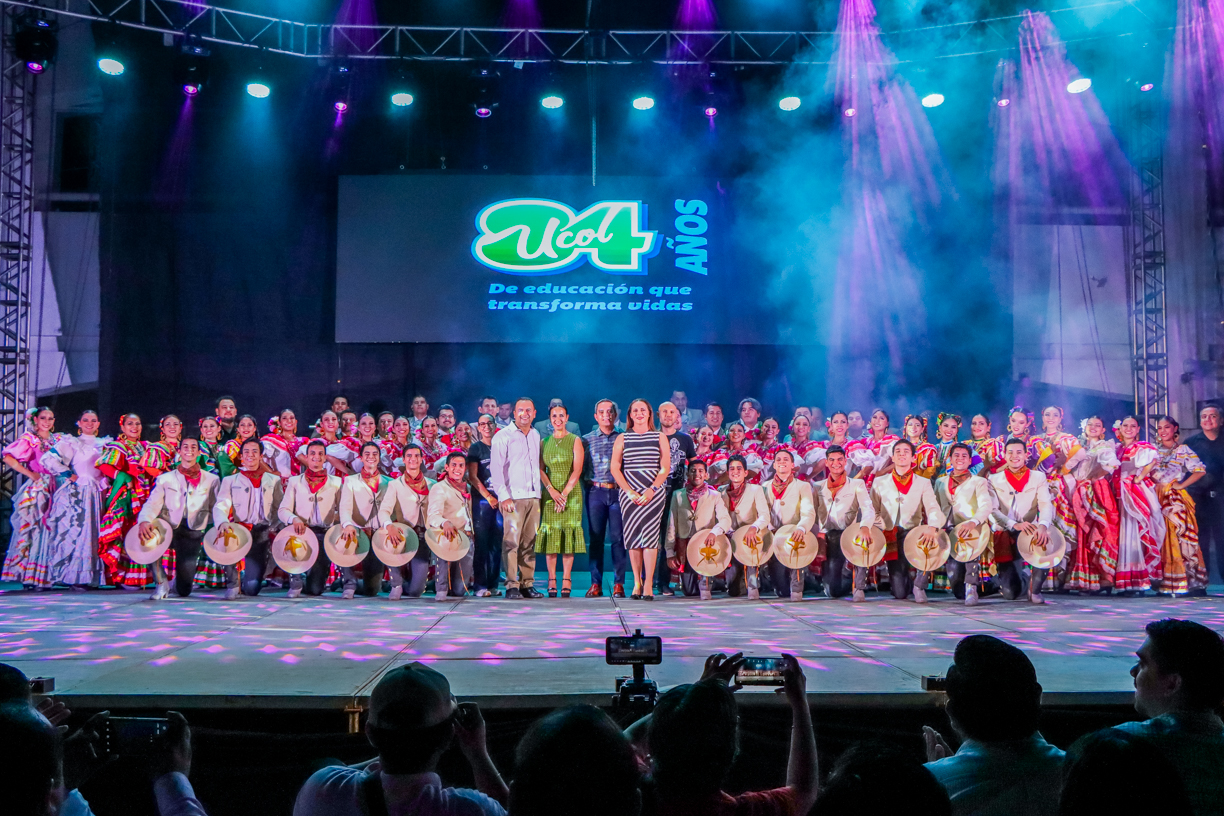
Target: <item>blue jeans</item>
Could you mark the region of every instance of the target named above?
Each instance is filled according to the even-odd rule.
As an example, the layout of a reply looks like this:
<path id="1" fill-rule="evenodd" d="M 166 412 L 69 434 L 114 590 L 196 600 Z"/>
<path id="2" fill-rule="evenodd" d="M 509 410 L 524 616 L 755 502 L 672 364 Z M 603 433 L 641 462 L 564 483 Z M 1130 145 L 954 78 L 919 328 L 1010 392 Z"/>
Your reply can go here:
<path id="1" fill-rule="evenodd" d="M 590 532 L 588 555 L 592 586 L 602 586 L 605 537 L 611 537 L 611 553 L 615 584 L 624 584 L 627 567 L 627 556 L 624 546 L 619 490 L 592 486 L 587 491 L 585 502 Z"/>
<path id="2" fill-rule="evenodd" d="M 501 514 L 492 508 L 482 496 L 475 499 L 473 518 L 474 532 L 474 550 L 473 568 L 474 578 L 473 589 L 497 590 L 500 576 L 503 530 Z"/>

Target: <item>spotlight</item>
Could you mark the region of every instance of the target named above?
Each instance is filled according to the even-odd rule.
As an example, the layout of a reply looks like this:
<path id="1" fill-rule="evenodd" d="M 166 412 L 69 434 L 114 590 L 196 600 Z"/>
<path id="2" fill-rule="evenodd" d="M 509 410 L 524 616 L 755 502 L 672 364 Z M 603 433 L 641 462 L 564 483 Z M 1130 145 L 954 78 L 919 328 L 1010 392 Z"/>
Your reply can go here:
<path id="1" fill-rule="evenodd" d="M 208 79 L 210 50 L 190 41 L 183 44 L 175 58 L 173 69 L 175 82 L 183 87 L 185 93 L 191 96 L 197 95 Z M 187 91 L 188 86 L 195 89 L 191 92 Z"/>
<path id="2" fill-rule="evenodd" d="M 1006 107 L 1010 105 L 1010 98 L 1002 98 L 997 101 L 997 106 L 1003 108 L 1001 107 Z"/>
<path id="3" fill-rule="evenodd" d="M 26 70 L 33 74 L 40 74 L 46 69 L 47 65 L 55 60 L 58 47 L 57 26 L 49 20 L 28 16 L 16 19 L 16 30 L 13 37 L 13 49 L 17 58 L 26 64 Z"/>
<path id="4" fill-rule="evenodd" d="M 788 96 L 778 101 L 779 108 L 784 111 L 792 111 L 798 109 L 801 104 L 800 98 L 795 96 Z"/>
<path id="5" fill-rule="evenodd" d="M 843 111 L 844 116 L 848 117 L 852 117 L 856 115 L 857 111 L 853 107 L 847 108 Z"/>
<path id="6" fill-rule="evenodd" d="M 1092 85 L 1091 79 L 1087 78 L 1081 78 L 1071 81 L 1066 87 L 1067 92 L 1074 94 L 1082 93 L 1090 89 Z"/>
<path id="7" fill-rule="evenodd" d="M 498 107 L 500 99 L 500 74 L 492 64 L 474 67 L 469 75 L 468 101 L 472 106 L 476 116 L 481 119 L 486 119 L 492 116 L 494 109 Z"/>
<path id="8" fill-rule="evenodd" d="M 99 69 L 104 73 L 111 76 L 118 76 L 124 73 L 125 67 L 121 61 L 115 59 L 105 57 L 98 60 L 97 64 Z"/>
<path id="9" fill-rule="evenodd" d="M 557 109 L 563 107 L 564 101 L 561 97 L 554 95 L 550 95 L 543 98 L 541 102 L 542 107 L 549 109 Z"/>
<path id="10" fill-rule="evenodd" d="M 942 94 L 932 93 L 923 97 L 921 101 L 922 106 L 928 108 L 938 107 L 944 103 L 945 98 Z"/>
<path id="11" fill-rule="evenodd" d="M 708 106 L 704 109 L 704 113 L 707 117 L 712 118 L 716 116 L 718 112 L 716 107 L 712 106 Z"/>
<path id="12" fill-rule="evenodd" d="M 339 113 L 343 113 L 348 110 L 348 105 L 345 101 L 341 100 L 337 100 L 334 104 L 334 109 Z"/>
<path id="13" fill-rule="evenodd" d="M 251 96 L 257 98 L 267 98 L 270 94 L 270 87 L 264 84 L 256 82 L 252 82 L 246 86 L 247 93 Z"/>
<path id="14" fill-rule="evenodd" d="M 1141 85 L 1139 89 L 1142 92 L 1148 92 L 1154 89 L 1154 83 L 1146 83 Z"/>
<path id="15" fill-rule="evenodd" d="M 652 109 L 655 105 L 655 100 L 649 96 L 641 96 L 636 98 L 632 102 L 632 106 L 638 110 L 643 111 Z"/>
<path id="16" fill-rule="evenodd" d="M 414 98 L 412 94 L 405 92 L 398 92 L 391 95 L 391 103 L 398 107 L 405 107 L 413 104 Z"/>
<path id="17" fill-rule="evenodd" d="M 484 119 L 489 118 L 492 114 L 492 110 L 487 107 L 477 107 L 475 110 L 475 115 L 479 118 Z"/>

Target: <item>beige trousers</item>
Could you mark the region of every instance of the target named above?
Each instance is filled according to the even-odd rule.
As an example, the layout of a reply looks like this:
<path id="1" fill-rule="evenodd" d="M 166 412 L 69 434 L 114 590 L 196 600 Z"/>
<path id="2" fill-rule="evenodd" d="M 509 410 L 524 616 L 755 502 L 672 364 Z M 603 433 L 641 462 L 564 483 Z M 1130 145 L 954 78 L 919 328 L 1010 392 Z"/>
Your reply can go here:
<path id="1" fill-rule="evenodd" d="M 506 588 L 531 588 L 534 582 L 535 562 L 535 545 L 540 519 L 540 501 L 536 499 L 520 499 L 514 501 L 515 509 L 511 514 L 502 509 L 503 523 L 503 566 L 506 577 Z"/>

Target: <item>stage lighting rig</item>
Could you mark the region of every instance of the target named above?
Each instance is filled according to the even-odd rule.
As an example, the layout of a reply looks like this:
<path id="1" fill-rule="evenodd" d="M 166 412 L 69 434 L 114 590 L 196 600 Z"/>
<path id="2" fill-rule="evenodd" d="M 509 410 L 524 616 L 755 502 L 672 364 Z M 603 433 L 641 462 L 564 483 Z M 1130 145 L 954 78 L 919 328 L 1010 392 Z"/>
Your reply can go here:
<path id="1" fill-rule="evenodd" d="M 174 62 L 174 81 L 182 87 L 184 93 L 188 96 L 194 96 L 199 93 L 208 80 L 210 50 L 196 43 L 190 41 L 182 44 Z"/>
<path id="2" fill-rule="evenodd" d="M 17 19 L 13 42 L 14 53 L 25 65 L 28 72 L 34 74 L 42 74 L 49 64 L 54 62 L 58 47 L 57 29 L 59 23 L 31 15 L 25 15 Z"/>

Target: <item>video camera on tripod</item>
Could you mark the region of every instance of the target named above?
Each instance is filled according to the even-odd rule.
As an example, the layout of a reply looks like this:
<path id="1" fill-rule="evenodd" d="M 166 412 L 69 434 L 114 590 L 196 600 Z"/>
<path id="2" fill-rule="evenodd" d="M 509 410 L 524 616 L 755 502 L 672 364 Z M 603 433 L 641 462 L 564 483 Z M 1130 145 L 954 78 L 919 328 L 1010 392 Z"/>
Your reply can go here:
<path id="1" fill-rule="evenodd" d="M 637 713 L 649 713 L 657 701 L 658 691 L 656 683 L 645 676 L 645 665 L 659 665 L 662 660 L 662 638 L 654 636 L 644 636 L 638 628 L 632 636 L 607 637 L 606 642 L 606 663 L 615 666 L 628 665 L 633 667 L 633 677 L 620 677 L 616 679 L 616 694 L 612 701 L 614 710 L 625 710 Z"/>

